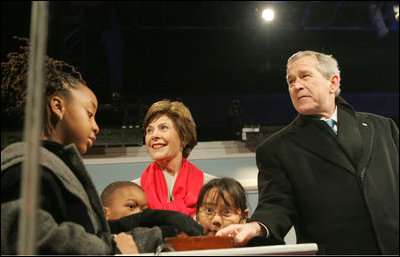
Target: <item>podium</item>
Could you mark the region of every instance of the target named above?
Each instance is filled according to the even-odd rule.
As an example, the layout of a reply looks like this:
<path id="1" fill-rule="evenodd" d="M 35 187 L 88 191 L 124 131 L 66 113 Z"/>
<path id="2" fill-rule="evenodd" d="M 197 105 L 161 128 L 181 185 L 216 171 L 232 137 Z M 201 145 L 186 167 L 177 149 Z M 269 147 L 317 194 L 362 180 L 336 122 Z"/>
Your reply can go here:
<path id="1" fill-rule="evenodd" d="M 294 244 L 284 245 L 262 246 L 249 247 L 227 248 L 220 249 L 200 250 L 185 251 L 165 252 L 160 252 L 156 255 L 168 256 L 238 256 L 261 255 L 315 255 L 318 249 L 317 244 L 313 243 L 308 243 L 306 244 Z M 123 254 L 126 256 L 152 256 L 157 254 L 154 253 L 146 253 L 142 254 Z"/>

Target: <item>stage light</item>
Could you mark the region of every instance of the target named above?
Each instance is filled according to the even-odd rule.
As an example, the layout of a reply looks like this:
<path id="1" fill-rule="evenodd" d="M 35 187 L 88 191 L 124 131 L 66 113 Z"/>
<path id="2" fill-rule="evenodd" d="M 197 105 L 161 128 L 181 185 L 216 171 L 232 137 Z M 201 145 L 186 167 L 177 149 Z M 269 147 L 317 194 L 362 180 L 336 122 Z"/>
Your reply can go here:
<path id="1" fill-rule="evenodd" d="M 270 21 L 274 20 L 275 14 L 274 16 L 274 11 L 272 9 L 268 8 L 266 10 L 265 8 L 262 12 L 262 18 L 266 21 Z"/>

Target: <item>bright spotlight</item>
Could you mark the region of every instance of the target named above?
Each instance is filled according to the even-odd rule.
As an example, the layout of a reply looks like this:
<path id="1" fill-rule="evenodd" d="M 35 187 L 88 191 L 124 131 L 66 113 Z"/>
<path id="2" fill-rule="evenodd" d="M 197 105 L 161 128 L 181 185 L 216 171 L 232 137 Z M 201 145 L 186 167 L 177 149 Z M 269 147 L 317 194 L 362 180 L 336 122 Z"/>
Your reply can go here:
<path id="1" fill-rule="evenodd" d="M 274 18 L 274 11 L 272 9 L 266 8 L 268 9 L 264 9 L 262 12 L 262 18 L 266 21 L 272 21 Z"/>

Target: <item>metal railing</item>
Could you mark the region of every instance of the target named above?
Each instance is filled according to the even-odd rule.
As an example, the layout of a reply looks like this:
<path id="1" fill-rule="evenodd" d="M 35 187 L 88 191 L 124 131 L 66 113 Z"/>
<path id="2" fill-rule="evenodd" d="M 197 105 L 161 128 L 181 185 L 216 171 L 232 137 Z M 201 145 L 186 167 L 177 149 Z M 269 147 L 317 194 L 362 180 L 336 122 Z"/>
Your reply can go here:
<path id="1" fill-rule="evenodd" d="M 18 245 L 17 253 L 21 255 L 29 255 L 36 254 L 36 225 L 38 198 L 38 193 L 40 189 L 40 172 L 39 163 L 40 155 L 39 148 L 41 143 L 40 139 L 42 126 L 43 114 L 44 75 L 45 73 L 44 67 L 47 43 L 48 25 L 48 7 L 49 3 L 46 1 L 32 1 L 30 32 L 30 43 L 28 75 L 27 90 L 27 99 L 25 111 L 24 134 L 24 140 L 26 143 L 26 158 L 23 162 L 22 167 L 21 194 L 21 203 L 19 216 Z"/>

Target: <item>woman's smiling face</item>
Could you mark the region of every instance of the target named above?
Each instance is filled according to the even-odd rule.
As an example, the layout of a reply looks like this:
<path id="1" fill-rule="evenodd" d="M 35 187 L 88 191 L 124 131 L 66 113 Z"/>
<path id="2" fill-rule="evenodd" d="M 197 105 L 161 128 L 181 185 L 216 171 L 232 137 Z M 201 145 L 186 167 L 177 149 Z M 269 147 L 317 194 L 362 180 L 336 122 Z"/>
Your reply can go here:
<path id="1" fill-rule="evenodd" d="M 146 129 L 145 141 L 147 149 L 152 159 L 158 162 L 163 161 L 169 161 L 176 158 L 182 158 L 182 153 L 183 149 L 182 144 L 178 132 L 175 128 L 173 121 L 166 115 L 158 115 L 150 122 Z"/>

